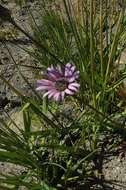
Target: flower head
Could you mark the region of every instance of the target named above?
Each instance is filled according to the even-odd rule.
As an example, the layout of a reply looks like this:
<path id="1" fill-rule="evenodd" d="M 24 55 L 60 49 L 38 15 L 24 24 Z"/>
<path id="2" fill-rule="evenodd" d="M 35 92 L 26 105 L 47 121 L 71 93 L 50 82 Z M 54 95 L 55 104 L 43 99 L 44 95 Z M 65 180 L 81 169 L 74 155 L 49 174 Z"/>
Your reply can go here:
<path id="1" fill-rule="evenodd" d="M 79 77 L 79 71 L 76 71 L 76 67 L 73 65 L 69 63 L 66 64 L 66 65 L 62 67 L 60 66 L 55 67 L 55 68 L 52 66 L 48 68 L 47 69 L 45 76 L 45 79 L 39 80 L 37 82 L 37 86 L 36 90 L 40 91 L 44 91 L 44 93 L 43 97 L 49 96 L 47 97 L 49 98 L 53 98 L 57 101 L 61 101 L 64 99 L 65 95 L 72 95 L 76 93 L 79 90 L 80 84 L 76 81 Z"/>

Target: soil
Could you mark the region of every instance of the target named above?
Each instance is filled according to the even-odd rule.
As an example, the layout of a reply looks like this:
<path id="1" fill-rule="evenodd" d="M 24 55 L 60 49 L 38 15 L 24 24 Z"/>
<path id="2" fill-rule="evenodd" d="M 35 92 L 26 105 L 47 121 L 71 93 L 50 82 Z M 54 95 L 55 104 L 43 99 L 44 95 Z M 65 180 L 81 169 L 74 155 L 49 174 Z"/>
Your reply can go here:
<path id="1" fill-rule="evenodd" d="M 113 156 L 106 162 L 104 162 L 103 167 L 103 172 L 106 186 L 102 188 L 102 189 L 115 190 L 126 190 L 126 158 L 124 155 L 123 159 L 120 159 L 119 156 Z M 0 75 L 4 76 L 7 80 L 8 80 L 18 89 L 23 93 L 25 94 L 30 93 L 30 90 L 28 86 L 23 80 L 15 66 L 14 62 L 11 58 L 8 52 L 4 45 L 0 43 Z M 28 53 L 21 48 L 31 48 L 31 44 L 27 38 L 19 32 L 16 31 L 17 38 L 16 45 L 15 45 L 13 40 L 7 42 L 7 45 L 12 54 L 16 64 L 21 65 L 30 65 L 34 66 L 35 64 L 35 60 L 27 54 Z M 31 33 L 29 22 L 29 15 L 27 11 L 27 7 L 25 6 L 21 8 L 21 7 L 17 6 L 13 0 L 3 0 L 4 4 L 3 5 L 10 9 L 17 23 Z M 0 105 L 1 111 L 0 113 L 2 117 L 3 115 L 2 109 L 7 106 L 8 102 L 8 100 L 16 100 L 16 102 L 20 101 L 18 97 L 4 84 L 2 80 L 0 80 Z M 17 174 L 21 172 L 22 172 L 23 168 L 19 166 L 15 166 L 15 168 L 12 164 L 6 163 L 0 163 L 0 172 L 3 172 L 4 174 L 13 173 L 13 172 Z M 20 68 L 22 73 L 23 73 L 33 86 L 35 86 L 35 72 L 32 71 L 31 68 L 21 66 Z M 39 9 L 39 6 L 37 2 L 33 0 L 29 1 L 28 5 L 33 14 L 35 14 L 35 19 L 39 21 L 39 18 L 36 13 Z M 11 25 L 6 23 L 6 24 L 1 23 L 0 28 L 0 32 L 1 34 L 1 30 L 9 31 L 9 35 L 11 34 L 11 30 L 15 30 Z M 15 107 L 17 107 L 17 103 L 15 106 L 11 107 L 11 112 L 15 111 Z M 101 189 L 100 187 L 97 187 L 97 189 Z M 125 58 L 125 55 L 122 56 Z"/>

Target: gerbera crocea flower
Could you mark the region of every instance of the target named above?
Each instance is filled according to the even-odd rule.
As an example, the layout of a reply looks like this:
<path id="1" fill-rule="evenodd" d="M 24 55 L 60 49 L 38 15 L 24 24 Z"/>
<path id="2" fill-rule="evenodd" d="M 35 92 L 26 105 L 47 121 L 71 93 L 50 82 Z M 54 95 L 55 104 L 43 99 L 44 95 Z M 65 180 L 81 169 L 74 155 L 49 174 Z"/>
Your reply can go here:
<path id="1" fill-rule="evenodd" d="M 44 93 L 43 97 L 49 96 L 47 97 L 49 98 L 53 98 L 57 101 L 62 101 L 66 95 L 72 95 L 76 93 L 79 89 L 80 85 L 77 81 L 77 80 L 79 77 L 79 71 L 77 71 L 75 66 L 69 63 L 66 64 L 66 65 L 62 67 L 63 66 L 58 66 L 54 68 L 53 66 L 49 67 L 46 72 L 45 74 L 45 78 L 37 81 L 37 86 L 36 90 L 40 91 L 44 91 Z"/>

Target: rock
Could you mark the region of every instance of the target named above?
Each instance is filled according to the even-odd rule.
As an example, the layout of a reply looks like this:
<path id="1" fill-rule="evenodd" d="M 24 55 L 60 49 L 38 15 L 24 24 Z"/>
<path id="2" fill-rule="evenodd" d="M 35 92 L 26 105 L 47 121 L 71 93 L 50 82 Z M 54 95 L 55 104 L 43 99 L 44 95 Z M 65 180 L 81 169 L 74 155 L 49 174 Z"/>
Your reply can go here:
<path id="1" fill-rule="evenodd" d="M 12 84 L 16 88 L 23 93 L 29 93 L 31 90 L 27 84 L 24 81 L 20 75 L 17 68 L 16 69 L 15 64 L 9 54 L 8 51 L 2 43 L 0 43 L 0 75 L 1 75 Z M 3 107 L 8 112 L 20 128 L 24 128 L 23 120 L 23 116 L 22 112 L 20 112 L 18 108 L 21 104 L 21 102 L 20 98 L 16 96 L 10 88 L 4 84 L 2 80 L 0 80 L 0 118 L 6 118 L 6 114 L 4 113 L 3 115 Z M 31 41 L 29 44 L 29 40 L 21 33 L 17 31 L 15 31 L 16 35 L 16 38 L 12 38 L 10 42 L 9 41 L 10 37 L 7 42 L 7 45 L 17 65 L 34 65 L 34 59 L 25 51 L 21 48 L 32 48 L 32 46 Z M 25 8 L 20 8 L 20 7 L 16 5 L 14 0 L 5 0 L 1 2 L 6 5 L 6 6 L 10 11 L 11 9 L 12 16 L 15 18 L 16 22 L 31 33 L 31 31 L 29 23 L 29 18 L 28 11 L 27 11 L 25 6 Z M 7 174 L 12 173 L 17 175 L 24 171 L 24 168 L 20 167 L 20 166 L 8 163 L 1 163 L 0 161 L 0 172 L 4 174 Z M 31 68 L 20 66 L 20 69 L 23 74 L 29 81 L 33 86 L 35 82 L 35 75 L 33 71 Z M 9 30 L 9 34 L 15 30 L 10 24 L 6 23 L 1 24 L 0 22 L 1 26 L 0 30 L 5 31 L 5 35 L 6 33 L 7 35 Z M 29 8 L 32 9 L 32 13 L 36 10 L 38 6 L 35 6 L 35 2 L 33 1 L 29 1 L 30 5 Z M 16 129 L 15 129 L 13 123 L 11 126 L 15 131 L 16 132 L 20 132 Z M 13 42 L 13 40 L 16 40 L 16 46 Z M 20 190 L 24 190 L 26 188 L 21 187 Z M 24 41 L 26 43 L 21 43 Z"/>
<path id="2" fill-rule="evenodd" d="M 107 181 L 108 183 L 108 187 L 109 185 L 110 189 L 115 190 L 126 190 L 126 156 L 122 161 L 118 158 L 120 157 L 112 157 L 111 160 L 110 160 L 106 163 L 104 163 L 103 170 L 104 175 L 106 183 Z"/>

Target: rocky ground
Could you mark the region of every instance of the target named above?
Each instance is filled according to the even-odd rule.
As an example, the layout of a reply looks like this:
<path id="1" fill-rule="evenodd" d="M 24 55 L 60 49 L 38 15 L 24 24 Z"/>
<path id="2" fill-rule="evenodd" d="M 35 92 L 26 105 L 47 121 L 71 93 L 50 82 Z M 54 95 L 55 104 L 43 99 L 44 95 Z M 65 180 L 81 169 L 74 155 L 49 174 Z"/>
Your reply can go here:
<path id="1" fill-rule="evenodd" d="M 15 65 L 16 64 L 20 65 L 20 69 L 24 76 L 34 85 L 34 78 L 35 71 L 34 73 L 32 68 L 26 66 L 33 66 L 35 65 L 35 61 L 33 59 L 24 49 L 31 49 L 31 44 L 28 38 L 23 34 L 15 29 L 11 24 L 1 22 L 0 25 L 0 41 L 4 39 L 7 47 L 6 48 L 4 43 L 0 43 L 0 74 L 4 77 L 21 92 L 26 94 L 29 93 L 29 88 L 27 84 L 25 84 Z M 33 1 L 31 2 L 29 1 L 28 5 L 23 7 L 22 8 L 18 6 L 12 1 L 5 1 L 4 6 L 5 6 L 10 9 L 15 20 L 24 30 L 29 32 L 31 34 L 32 32 L 29 21 L 31 18 L 29 15 L 28 10 L 30 10 L 34 15 L 35 13 L 35 19 L 38 20 L 37 13 L 36 13 L 39 8 L 37 2 Z M 4 84 L 2 80 L 0 80 L 0 101 L 1 99 L 0 107 L 2 108 L 6 105 L 7 101 L 4 101 L 5 97 L 10 101 L 11 100 L 16 99 L 15 94 Z M 9 53 L 8 51 L 9 48 Z M 13 58 L 10 57 L 12 56 Z"/>
<path id="2" fill-rule="evenodd" d="M 13 39 L 11 42 L 7 42 L 7 46 L 11 52 L 16 63 L 16 64 L 21 65 L 20 67 L 21 71 L 27 78 L 31 83 L 32 85 L 36 85 L 34 80 L 35 76 L 35 73 L 31 68 L 22 66 L 25 65 L 30 65 L 34 66 L 35 62 L 33 58 L 28 55 L 27 52 L 22 49 L 22 47 L 25 48 L 31 48 L 31 44 L 27 38 L 19 32 L 15 31 L 15 30 L 10 24 L 6 24 L 0 23 L 0 36 L 3 35 L 3 31 L 5 31 L 4 34 L 7 39 L 8 35 L 12 35 L 10 32 L 15 33 L 17 41 L 16 42 L 16 46 L 13 41 Z M 105 189 L 112 190 L 126 190 L 126 158 L 125 156 L 122 160 L 117 156 L 112 156 L 105 164 L 104 162 L 103 171 L 105 177 L 106 185 Z M 26 94 L 30 92 L 30 90 L 28 86 L 23 80 L 15 66 L 14 62 L 10 56 L 6 47 L 1 42 L 0 45 L 0 75 L 4 76 L 4 77 L 12 83 L 15 87 L 21 91 Z M 27 7 L 25 6 L 21 8 L 15 4 L 13 0 L 10 1 L 4 0 L 4 5 L 9 8 L 12 12 L 13 16 L 18 24 L 31 33 L 30 27 L 29 24 L 29 15 L 27 9 Z M 13 92 L 4 84 L 2 80 L 0 80 L 0 106 L 1 110 L 0 114 L 2 115 L 2 110 L 7 104 L 9 99 L 10 100 L 16 100 L 17 103 L 19 100 Z M 18 173 L 23 169 L 17 166 L 15 168 L 13 165 L 9 164 L 0 163 L 0 172 L 9 173 L 13 172 Z M 32 0 L 31 1 L 29 0 L 29 4 L 28 5 L 30 9 L 35 15 L 35 19 L 39 19 L 36 13 L 36 10 L 38 10 L 39 6 L 36 1 Z M 17 104 L 11 106 L 11 110 L 12 112 L 16 106 L 17 108 Z M 5 102 L 2 100 L 6 100 Z M 124 57 L 122 58 L 125 58 L 125 54 Z M 100 189 L 100 186 L 99 188 L 96 189 Z M 4 98 L 6 97 L 7 99 Z"/>
<path id="3" fill-rule="evenodd" d="M 28 95 L 30 92 L 29 86 L 26 84 L 19 73 L 18 69 L 16 68 L 15 63 L 19 65 L 20 65 L 20 70 L 30 83 L 34 86 L 35 86 L 35 72 L 29 67 L 25 67 L 28 66 L 34 66 L 35 64 L 34 58 L 30 56 L 24 49 L 31 49 L 32 45 L 25 35 L 24 36 L 21 32 L 17 31 L 16 30 L 12 25 L 7 23 L 2 23 L 0 20 L 0 41 L 4 38 L 6 42 L 7 47 L 2 43 L 0 43 L 0 75 L 4 77 L 13 85 L 20 91 L 24 94 Z M 13 0 L 9 1 L 2 1 L 4 6 L 5 6 L 10 9 L 15 20 L 20 26 L 31 34 L 32 33 L 30 29 L 30 22 L 29 24 L 30 17 L 28 11 L 29 8 L 35 16 L 36 21 L 38 18 L 36 12 L 39 8 L 37 2 L 33 1 L 29 1 L 28 5 L 29 7 L 25 6 L 21 8 L 22 7 L 17 6 Z M 5 117 L 3 110 L 4 109 L 8 110 L 11 114 L 15 114 L 15 111 L 19 110 L 20 102 L 20 98 L 16 96 L 10 88 L 1 80 L 0 81 L 0 117 Z M 18 174 L 24 170 L 22 167 L 11 164 L 0 163 L 0 173 L 2 172 L 4 174 L 14 173 Z M 15 119 L 20 121 L 19 117 L 16 116 L 18 115 L 14 115 Z M 13 58 L 12 60 L 11 56 L 12 54 Z M 9 48 L 10 54 L 8 51 Z"/>

